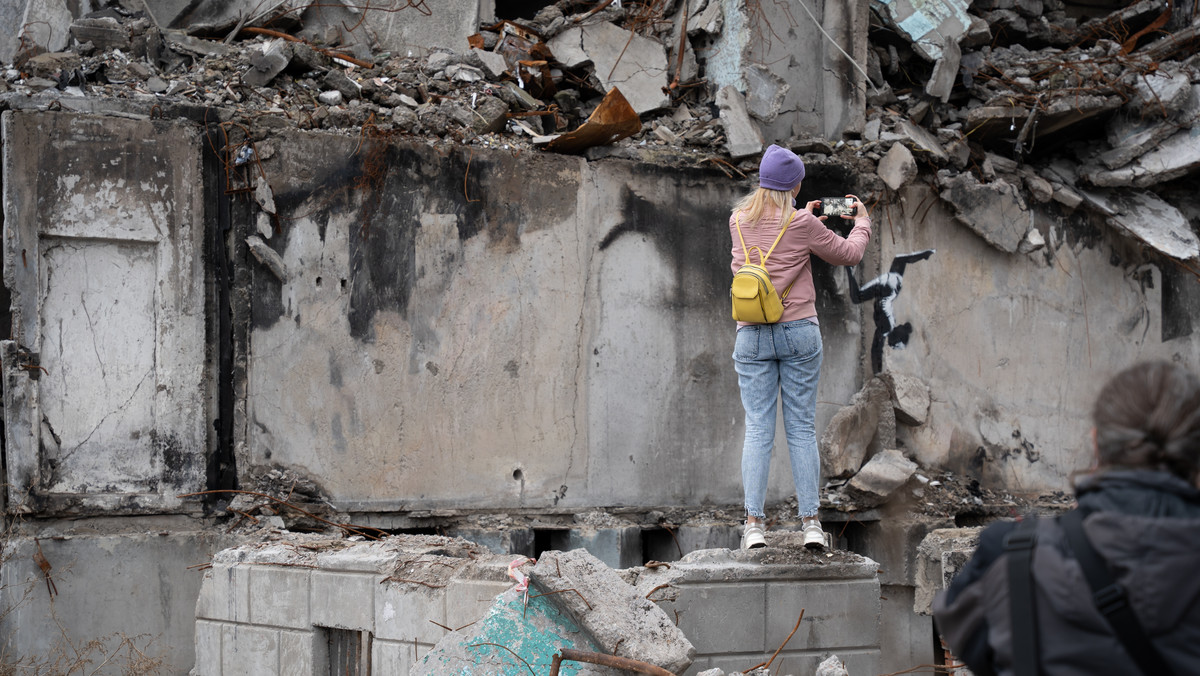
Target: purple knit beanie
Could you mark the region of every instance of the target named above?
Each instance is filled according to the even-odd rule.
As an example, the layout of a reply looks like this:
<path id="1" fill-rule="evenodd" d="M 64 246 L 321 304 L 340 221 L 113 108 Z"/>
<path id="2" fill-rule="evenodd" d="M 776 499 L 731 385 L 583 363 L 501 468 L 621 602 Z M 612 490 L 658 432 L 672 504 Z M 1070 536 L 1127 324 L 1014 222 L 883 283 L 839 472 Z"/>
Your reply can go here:
<path id="1" fill-rule="evenodd" d="M 782 191 L 789 191 L 802 181 L 805 176 L 805 167 L 803 161 L 793 152 L 772 143 L 765 151 L 760 162 L 759 179 L 759 186 L 768 189 Z"/>

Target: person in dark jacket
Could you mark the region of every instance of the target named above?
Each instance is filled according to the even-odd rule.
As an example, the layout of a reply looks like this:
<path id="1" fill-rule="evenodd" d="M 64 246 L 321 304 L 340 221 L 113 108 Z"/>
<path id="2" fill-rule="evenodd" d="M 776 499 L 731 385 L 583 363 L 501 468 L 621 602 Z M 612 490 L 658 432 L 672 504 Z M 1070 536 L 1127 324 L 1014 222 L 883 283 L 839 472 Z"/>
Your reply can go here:
<path id="1" fill-rule="evenodd" d="M 1126 603 L 1158 656 L 1174 674 L 1200 674 L 1200 412 L 1200 378 L 1175 364 L 1160 361 L 1137 364 L 1116 375 L 1102 388 L 1093 410 L 1096 469 L 1074 482 L 1084 533 L 1113 579 L 1123 589 Z M 1062 520 L 1041 518 L 1032 526 L 1009 522 L 994 523 L 982 531 L 977 551 L 944 592 L 934 599 L 933 611 L 937 626 L 954 655 L 966 663 L 977 676 L 1025 674 L 1014 666 L 1014 630 L 1020 635 L 1024 623 L 1013 624 L 1009 577 L 1012 552 L 1005 549 L 1005 538 L 1019 528 L 1031 528 L 1036 535 L 1030 566 L 1035 623 L 1037 672 L 1052 675 L 1138 674 L 1142 671 L 1107 617 L 1098 609 L 1074 548 L 1066 541 Z"/>

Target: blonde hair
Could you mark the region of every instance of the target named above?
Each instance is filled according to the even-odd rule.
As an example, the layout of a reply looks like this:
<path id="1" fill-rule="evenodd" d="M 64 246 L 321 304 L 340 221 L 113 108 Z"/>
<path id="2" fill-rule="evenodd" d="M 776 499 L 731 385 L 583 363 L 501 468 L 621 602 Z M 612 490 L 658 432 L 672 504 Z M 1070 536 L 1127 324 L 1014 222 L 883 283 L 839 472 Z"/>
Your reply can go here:
<path id="1" fill-rule="evenodd" d="M 754 191 L 739 199 L 733 206 L 733 211 L 741 214 L 742 223 L 752 226 L 756 226 L 763 216 L 767 206 L 773 206 L 781 213 L 781 219 L 786 219 L 794 209 L 793 204 L 793 196 L 790 190 L 780 191 L 761 187 L 757 187 Z"/>

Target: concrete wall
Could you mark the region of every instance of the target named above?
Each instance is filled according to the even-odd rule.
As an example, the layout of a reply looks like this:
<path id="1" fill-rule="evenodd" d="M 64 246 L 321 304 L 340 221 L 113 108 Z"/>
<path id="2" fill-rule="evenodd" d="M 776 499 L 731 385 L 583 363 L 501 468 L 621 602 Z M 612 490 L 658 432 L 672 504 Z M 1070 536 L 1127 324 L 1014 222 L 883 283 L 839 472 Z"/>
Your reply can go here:
<path id="1" fill-rule="evenodd" d="M 151 660 L 163 662 L 162 674 L 185 674 L 194 660 L 195 602 L 204 574 L 195 567 L 204 565 L 217 551 L 234 543 L 215 529 L 196 530 L 197 524 L 163 520 L 152 522 L 134 520 L 142 532 L 115 535 L 81 532 L 63 535 L 69 524 L 58 524 L 58 535 L 48 532 L 38 541 L 31 537 L 10 538 L 0 550 L 0 654 L 6 667 L 15 663 L 30 667 L 30 673 L 68 673 L 80 659 L 89 659 L 93 670 L 111 656 L 106 673 L 123 673 L 132 656 L 120 643 L 127 638 Z M 53 595 L 33 557 L 40 550 L 48 564 L 57 594 Z"/>
<path id="2" fill-rule="evenodd" d="M 726 318 L 727 204 L 743 187 L 718 173 L 558 156 L 366 141 L 335 135 L 281 132 L 260 142 L 264 179 L 273 188 L 278 226 L 242 193 L 226 210 L 233 223 L 233 348 L 242 360 L 231 373 L 215 374 L 211 356 L 222 344 L 212 332 L 219 311 L 205 306 L 204 229 L 203 185 L 223 185 L 221 176 L 200 167 L 204 143 L 188 124 L 15 111 L 6 115 L 6 281 L 14 297 L 15 357 L 7 361 L 7 464 L 13 505 L 39 496 L 50 511 L 181 509 L 176 493 L 203 488 L 214 449 L 215 380 L 234 379 L 232 456 L 242 477 L 269 466 L 282 465 L 314 478 L 341 508 L 354 511 L 738 504 L 740 407 L 728 355 L 734 326 Z M 908 265 L 893 310 L 913 331 L 906 345 L 882 348 L 885 369 L 917 376 L 930 385 L 934 400 L 929 423 L 900 430 L 905 449 L 924 465 L 946 467 L 1016 493 L 1062 488 L 1071 472 L 1085 466 L 1086 412 L 1096 387 L 1113 369 L 1141 357 L 1193 360 L 1193 284 L 1187 274 L 1085 216 L 1042 207 L 1036 221 L 1050 245 L 1029 255 L 1002 253 L 954 221 L 925 187 L 915 186 L 876 205 L 876 234 L 856 275 L 862 284 L 902 253 L 936 247 L 933 257 Z M 858 389 L 875 329 L 870 309 L 849 302 L 844 271 L 819 264 L 815 268 L 826 353 L 819 402 L 819 427 Z M 285 264 L 282 280 L 249 253 L 245 240 L 261 236 Z M 774 473 L 773 499 L 789 493 L 785 465 Z M 373 152 L 382 163 L 364 182 L 364 157 Z M 86 278 L 55 273 L 88 265 Z M 69 144 L 69 152 L 48 150 L 55 140 Z"/>
<path id="3" fill-rule="evenodd" d="M 261 266 L 251 265 L 253 308 L 248 330 L 245 445 L 239 468 L 287 465 L 314 477 L 343 509 L 366 510 L 728 504 L 740 501 L 740 405 L 730 358 L 734 326 L 726 316 L 728 240 L 724 214 L 739 188 L 719 173 L 612 162 L 589 164 L 578 158 L 398 144 L 386 148 L 386 173 L 369 192 L 350 188 L 362 171 L 357 139 L 317 134 L 284 134 L 268 141 L 276 153 L 263 164 L 280 210 L 281 230 L 268 241 L 288 268 L 284 283 Z M 858 347 L 833 311 L 826 328 L 831 362 L 852 358 Z M 846 401 L 855 389 L 852 373 L 825 378 L 822 402 Z M 774 477 L 777 496 L 791 483 L 783 465 Z"/>
<path id="4" fill-rule="evenodd" d="M 444 627 L 459 628 L 482 619 L 498 594 L 514 586 L 506 574 L 507 559 L 487 556 L 478 561 L 440 554 L 436 546 L 405 550 L 394 545 L 352 544 L 317 540 L 315 554 L 291 541 L 221 551 L 207 572 L 195 606 L 195 676 L 246 674 L 311 674 L 328 672 L 328 628 L 368 633 L 373 673 L 405 674 L 449 632 Z"/>
<path id="5" fill-rule="evenodd" d="M 851 674 L 879 672 L 880 588 L 874 561 L 841 552 L 834 561 L 805 551 L 797 542 L 779 542 L 774 558 L 765 550 L 752 553 L 717 549 L 694 552 L 669 568 L 620 570 L 625 582 L 611 571 L 597 572 L 612 581 L 573 577 L 583 570 L 565 562 L 561 569 L 577 597 L 533 587 L 527 606 L 506 574 L 508 557 L 470 555 L 462 541 L 408 536 L 368 544 L 296 539 L 221 551 L 206 573 L 197 604 L 196 675 L 322 673 L 324 628 L 340 628 L 370 633 L 374 670 L 384 673 L 433 673 L 496 673 L 497 666 L 461 664 L 456 661 L 488 642 L 509 647 L 541 674 L 554 651 L 562 647 L 604 652 L 613 650 L 583 628 L 591 616 L 614 612 L 612 624 L 636 626 L 631 617 L 645 613 L 679 629 L 695 647 L 695 658 L 686 674 L 695 674 L 717 665 L 731 672 L 767 660 L 795 628 L 802 609 L 805 617 L 774 665 L 781 673 L 810 673 L 832 652 L 844 660 Z M 622 642 L 618 633 L 606 637 L 624 645 L 616 654 L 649 660 L 646 637 L 631 634 Z M 581 674 L 614 672 L 573 663 L 566 671 Z M 558 577 L 548 559 L 538 565 L 549 576 Z M 645 602 L 649 597 L 666 615 Z M 659 659 L 670 652 L 658 646 Z"/>
<path id="6" fill-rule="evenodd" d="M 931 385 L 933 402 L 926 425 L 900 429 L 905 448 L 923 465 L 948 467 L 985 484 L 1021 494 L 1066 489 L 1069 475 L 1091 463 L 1088 416 L 1096 391 L 1111 374 L 1137 360 L 1158 358 L 1176 361 L 1194 370 L 1200 367 L 1200 337 L 1192 329 L 1198 299 L 1196 279 L 1185 267 L 1092 220 L 1085 212 L 1063 212 L 1052 203 L 1036 209 L 1034 223 L 1049 244 L 1029 255 L 1001 253 L 967 228 L 956 224 L 925 186 L 912 185 L 877 209 L 879 221 L 892 224 L 878 241 L 881 268 L 887 268 L 895 255 L 935 247 L 935 255 L 907 267 L 902 290 L 895 303 L 896 321 L 912 323 L 912 338 L 904 350 L 885 348 L 884 369 L 918 376 Z"/>

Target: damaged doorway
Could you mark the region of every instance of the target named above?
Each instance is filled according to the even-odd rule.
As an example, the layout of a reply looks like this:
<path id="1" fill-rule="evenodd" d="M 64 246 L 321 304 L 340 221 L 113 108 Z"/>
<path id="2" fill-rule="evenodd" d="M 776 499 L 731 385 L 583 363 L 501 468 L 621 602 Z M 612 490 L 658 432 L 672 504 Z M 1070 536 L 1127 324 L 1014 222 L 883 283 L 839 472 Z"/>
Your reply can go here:
<path id="1" fill-rule="evenodd" d="M 12 295 L 12 340 L 4 341 L 4 403 L 9 510 L 59 513 L 173 511 L 180 507 L 179 494 L 203 489 L 205 480 L 205 303 L 199 139 L 195 127 L 185 122 L 104 118 L 70 114 L 8 112 L 3 115 L 3 158 L 7 174 L 24 180 L 6 182 L 4 232 L 5 282 Z"/>

